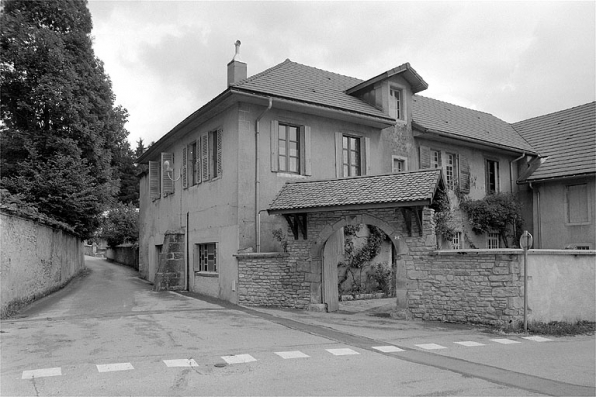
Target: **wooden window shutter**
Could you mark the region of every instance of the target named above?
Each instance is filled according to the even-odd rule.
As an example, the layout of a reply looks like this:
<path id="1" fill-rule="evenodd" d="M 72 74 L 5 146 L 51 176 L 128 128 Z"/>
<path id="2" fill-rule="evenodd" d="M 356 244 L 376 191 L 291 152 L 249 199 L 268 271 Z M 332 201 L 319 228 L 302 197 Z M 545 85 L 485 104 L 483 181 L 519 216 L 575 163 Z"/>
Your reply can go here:
<path id="1" fill-rule="evenodd" d="M 431 152 L 429 147 L 425 146 L 420 146 L 420 169 L 426 169 L 430 168 L 431 156 Z"/>
<path id="2" fill-rule="evenodd" d="M 370 138 L 366 137 L 360 140 L 364 147 L 362 151 L 362 155 L 361 174 L 364 175 L 370 175 L 371 173 L 371 158 L 370 154 L 371 150 L 370 145 L 371 147 L 371 142 Z"/>
<path id="3" fill-rule="evenodd" d="M 150 198 L 153 200 L 160 198 L 160 161 L 149 161 L 149 186 Z"/>
<path id="4" fill-rule="evenodd" d="M 276 172 L 279 170 L 278 150 L 279 140 L 278 142 L 279 132 L 279 124 L 277 120 L 272 120 L 271 123 L 270 140 L 271 162 L 271 171 Z"/>
<path id="5" fill-rule="evenodd" d="M 335 150 L 336 172 L 336 177 L 339 178 L 343 177 L 343 134 L 340 132 L 335 132 Z"/>
<path id="6" fill-rule="evenodd" d="M 188 156 L 188 149 L 187 147 L 183 147 L 182 154 L 182 165 L 181 170 L 182 176 L 181 174 L 182 184 L 182 185 L 185 190 L 188 186 L 188 172 L 187 168 Z"/>
<path id="7" fill-rule="evenodd" d="M 311 158 L 311 131 L 310 126 L 301 126 L 300 129 L 300 143 L 301 147 L 299 148 L 300 152 L 300 174 L 308 176 L 312 175 Z"/>
<path id="8" fill-rule="evenodd" d="M 460 174 L 460 191 L 465 194 L 468 194 L 470 191 L 470 172 L 469 163 L 467 157 L 461 155 L 459 156 Z"/>
<path id="9" fill-rule="evenodd" d="M 217 171 L 217 177 L 221 177 L 223 168 L 222 165 L 222 129 L 218 129 L 216 133 L 216 139 L 217 143 L 216 152 L 215 167 Z"/>
<path id="10" fill-rule="evenodd" d="M 195 180 L 197 184 L 201 183 L 202 179 L 201 170 L 201 140 L 200 138 L 196 140 L 196 145 L 194 157 L 193 171 L 196 179 Z"/>
<path id="11" fill-rule="evenodd" d="M 209 158 L 209 135 L 208 133 L 201 136 L 200 141 L 201 139 L 201 178 L 203 182 L 204 182 L 210 179 Z"/>
<path id="12" fill-rule="evenodd" d="M 164 197 L 170 194 L 174 193 L 174 182 L 165 170 L 165 161 L 169 161 L 171 169 L 174 169 L 173 153 L 161 153 L 162 180 L 162 194 Z M 173 171 L 171 175 L 173 178 Z"/>

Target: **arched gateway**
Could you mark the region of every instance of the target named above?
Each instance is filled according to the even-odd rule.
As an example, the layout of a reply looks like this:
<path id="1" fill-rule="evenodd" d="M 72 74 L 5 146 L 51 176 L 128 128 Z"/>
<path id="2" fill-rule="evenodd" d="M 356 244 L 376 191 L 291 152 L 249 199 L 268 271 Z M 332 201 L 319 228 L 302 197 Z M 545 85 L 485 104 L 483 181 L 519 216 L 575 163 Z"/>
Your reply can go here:
<path id="1" fill-rule="evenodd" d="M 325 244 L 332 235 L 346 225 L 369 224 L 379 228 L 391 239 L 396 255 L 392 258 L 396 263 L 396 275 L 397 311 L 405 314 L 407 307 L 407 284 L 406 269 L 417 249 L 435 245 L 434 228 L 430 206 L 439 194 L 445 190 L 440 169 L 434 169 L 385 175 L 315 181 L 293 182 L 285 184 L 267 211 L 271 214 L 281 214 L 287 222 L 288 241 L 286 254 L 271 255 L 269 259 L 277 265 L 275 271 L 279 278 L 255 277 L 255 266 L 243 266 L 239 260 L 239 302 L 247 304 L 259 304 L 300 308 L 323 309 L 330 298 L 324 282 L 325 267 L 337 264 L 324 264 L 323 255 Z M 266 286 L 260 280 L 269 281 Z"/>

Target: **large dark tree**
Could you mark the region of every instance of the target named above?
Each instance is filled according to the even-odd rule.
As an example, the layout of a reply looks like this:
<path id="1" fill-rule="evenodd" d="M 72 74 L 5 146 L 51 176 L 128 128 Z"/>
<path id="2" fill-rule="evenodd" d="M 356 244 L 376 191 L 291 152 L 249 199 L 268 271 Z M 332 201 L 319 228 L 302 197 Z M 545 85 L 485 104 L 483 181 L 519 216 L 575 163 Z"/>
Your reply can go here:
<path id="1" fill-rule="evenodd" d="M 120 188 L 117 162 L 123 150 L 131 150 L 126 141 L 127 132 L 124 128 L 127 116 L 126 110 L 115 106 L 110 80 L 104 71 L 102 62 L 94 56 L 91 37 L 92 23 L 86 0 L 33 1 L 29 0 L 3 0 L 0 18 L 0 67 L 1 115 L 4 126 L 0 131 L 2 186 L 37 206 L 40 211 L 73 226 L 78 233 L 85 237 L 89 236 L 98 225 L 99 216 L 107 207 Z"/>

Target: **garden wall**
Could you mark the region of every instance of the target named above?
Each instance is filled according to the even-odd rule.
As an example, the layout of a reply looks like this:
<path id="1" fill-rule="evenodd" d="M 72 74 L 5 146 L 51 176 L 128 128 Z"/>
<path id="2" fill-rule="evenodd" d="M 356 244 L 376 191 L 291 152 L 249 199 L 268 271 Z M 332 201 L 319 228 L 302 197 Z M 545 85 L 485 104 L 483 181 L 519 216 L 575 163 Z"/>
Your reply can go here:
<path id="1" fill-rule="evenodd" d="M 270 306 L 300 308 L 307 308 L 310 302 L 310 284 L 307 280 L 310 273 L 310 266 L 307 262 L 299 263 L 289 260 L 289 255 L 284 253 L 245 253 L 235 255 L 238 261 L 238 304 L 252 306 Z"/>
<path id="2" fill-rule="evenodd" d="M 2 249 L 0 254 L 1 306 L 0 316 L 3 318 L 13 310 L 32 301 L 40 298 L 62 287 L 84 268 L 84 261 L 83 244 L 81 239 L 62 230 L 49 226 L 15 215 L 0 212 L 0 240 Z"/>
<path id="3" fill-rule="evenodd" d="M 106 252 L 106 258 L 110 261 L 116 262 L 124 265 L 129 266 L 137 270 L 139 269 L 139 250 L 137 245 L 120 245 L 116 247 L 109 247 Z"/>

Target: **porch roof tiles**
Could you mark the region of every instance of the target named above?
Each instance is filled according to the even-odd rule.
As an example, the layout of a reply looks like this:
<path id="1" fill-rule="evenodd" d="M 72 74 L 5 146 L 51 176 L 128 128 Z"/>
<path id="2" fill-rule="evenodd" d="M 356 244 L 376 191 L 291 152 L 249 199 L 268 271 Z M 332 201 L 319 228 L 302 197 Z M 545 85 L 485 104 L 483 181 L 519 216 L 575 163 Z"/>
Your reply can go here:
<path id="1" fill-rule="evenodd" d="M 324 180 L 312 181 L 289 182 L 284 185 L 268 209 L 268 213 L 287 213 L 310 212 L 325 210 L 334 207 L 361 206 L 394 207 L 417 205 L 431 205 L 438 188 L 443 184 L 441 169 L 422 170 L 383 175 Z"/>

